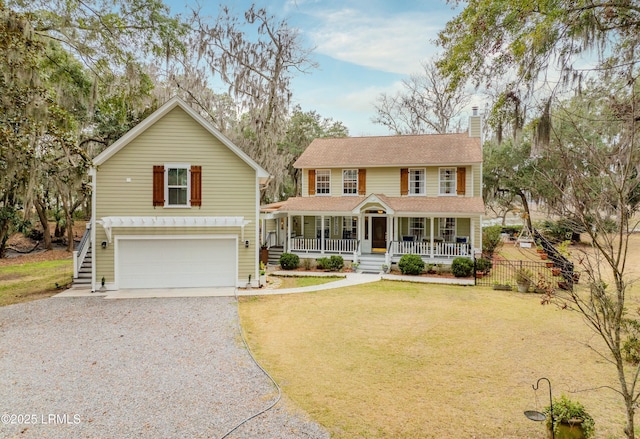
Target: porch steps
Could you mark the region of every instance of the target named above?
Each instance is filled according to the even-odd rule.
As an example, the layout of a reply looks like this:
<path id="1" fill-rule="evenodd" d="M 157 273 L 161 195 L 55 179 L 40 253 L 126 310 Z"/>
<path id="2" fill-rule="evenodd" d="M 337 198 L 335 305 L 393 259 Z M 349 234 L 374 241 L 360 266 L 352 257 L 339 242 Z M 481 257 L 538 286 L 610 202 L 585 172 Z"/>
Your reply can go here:
<path id="1" fill-rule="evenodd" d="M 364 254 L 359 257 L 359 264 L 358 271 L 365 273 L 378 273 L 382 272 L 382 266 L 385 262 L 385 258 L 384 254 Z"/>
<path id="2" fill-rule="evenodd" d="M 284 248 L 280 246 L 273 246 L 269 248 L 269 256 L 268 263 L 269 265 L 278 266 L 280 257 L 283 253 L 284 252 Z"/>
<path id="3" fill-rule="evenodd" d="M 91 286 L 92 264 L 92 247 L 90 246 L 82 263 L 79 269 L 77 278 L 73 279 L 73 286 Z"/>

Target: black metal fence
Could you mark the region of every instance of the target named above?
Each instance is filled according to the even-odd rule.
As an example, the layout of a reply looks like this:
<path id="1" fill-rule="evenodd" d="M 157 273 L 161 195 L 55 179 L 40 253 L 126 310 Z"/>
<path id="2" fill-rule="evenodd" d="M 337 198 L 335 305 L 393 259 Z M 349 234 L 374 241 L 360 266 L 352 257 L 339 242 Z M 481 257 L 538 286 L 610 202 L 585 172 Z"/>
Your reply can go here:
<path id="1" fill-rule="evenodd" d="M 566 274 L 564 277 L 561 269 L 556 267 L 552 262 L 548 263 L 544 262 L 513 260 L 494 260 L 492 269 L 486 274 L 476 273 L 476 285 L 491 286 L 496 289 L 515 290 L 518 288 L 518 284 L 529 284 L 528 291 L 544 292 L 559 288 L 572 287 L 566 283 Z M 528 282 L 522 282 L 523 277 Z"/>

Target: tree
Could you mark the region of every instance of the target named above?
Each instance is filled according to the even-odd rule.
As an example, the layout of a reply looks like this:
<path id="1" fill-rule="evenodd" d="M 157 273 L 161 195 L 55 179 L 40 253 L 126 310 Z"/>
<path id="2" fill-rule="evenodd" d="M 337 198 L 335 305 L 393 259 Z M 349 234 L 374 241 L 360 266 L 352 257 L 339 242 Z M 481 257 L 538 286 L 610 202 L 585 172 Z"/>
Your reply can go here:
<path id="1" fill-rule="evenodd" d="M 288 124 L 285 137 L 278 145 L 281 154 L 287 158 L 287 166 L 286 171 L 292 180 L 291 187 L 285 186 L 284 197 L 294 196 L 300 193 L 300 170 L 293 167 L 295 162 L 314 139 L 319 138 L 333 138 L 346 137 L 349 135 L 347 127 L 340 121 L 335 121 L 331 118 L 324 118 L 315 111 L 303 112 L 299 105 L 294 108 Z"/>
<path id="2" fill-rule="evenodd" d="M 372 118 L 373 122 L 387 127 L 390 131 L 397 135 L 408 134 L 422 134 L 432 132 L 443 134 L 459 128 L 459 120 L 456 124 L 456 118 L 468 103 L 470 99 L 461 86 L 454 87 L 447 78 L 440 73 L 435 63 L 430 61 L 423 63 L 423 70 L 421 74 L 413 75 L 407 80 L 403 80 L 403 91 L 396 93 L 393 97 L 383 92 L 377 99 L 376 109 L 377 115 Z"/>
<path id="3" fill-rule="evenodd" d="M 639 316 L 631 314 L 624 303 L 629 280 L 626 261 L 629 234 L 635 225 L 630 221 L 637 210 L 639 147 L 638 142 L 638 49 L 640 45 L 640 6 L 634 1 L 615 2 L 586 0 L 532 1 L 527 2 L 515 1 L 471 0 L 461 13 L 448 23 L 439 36 L 439 43 L 446 51 L 439 65 L 455 86 L 470 79 L 477 85 L 492 86 L 495 78 L 512 77 L 515 84 L 526 88 L 526 98 L 545 97 L 537 103 L 540 115 L 534 119 L 531 157 L 544 164 L 535 167 L 537 193 L 546 192 L 546 202 L 559 213 L 574 218 L 577 227 L 587 231 L 592 249 L 581 257 L 587 287 L 557 296 L 564 304 L 581 313 L 588 325 L 605 343 L 607 351 L 601 354 L 616 367 L 619 384 L 615 389 L 624 400 L 627 420 L 624 431 L 628 439 L 635 438 L 634 425 L 635 405 L 638 401 L 637 379 L 640 369 L 625 363 L 622 353 L 625 332 L 629 327 L 640 326 Z M 570 88 L 578 94 L 572 101 L 561 101 L 557 98 Z M 589 80 L 598 81 L 596 87 Z"/>
<path id="4" fill-rule="evenodd" d="M 29 166 L 34 160 L 36 156 L 38 138 L 44 130 L 42 116 L 47 103 L 47 91 L 40 83 L 38 73 L 40 55 L 43 50 L 43 44 L 33 37 L 33 31 L 27 18 L 23 15 L 6 10 L 0 2 L 0 57 L 3 61 L 0 65 L 0 257 L 3 257 L 11 228 L 19 222 L 18 210 L 21 206 L 22 196 L 28 184 L 31 170 Z"/>
<path id="5" fill-rule="evenodd" d="M 104 73 L 122 71 L 123 67 L 142 56 L 170 56 L 181 51 L 183 46 L 182 41 L 187 32 L 186 26 L 177 18 L 170 16 L 169 8 L 160 0 L 96 0 L 84 1 L 62 0 L 7 0 L 7 5 L 18 11 L 33 14 L 33 31 L 44 40 L 55 40 L 76 57 L 99 79 Z"/>
<path id="6" fill-rule="evenodd" d="M 213 26 L 205 21 L 198 11 L 193 12 L 192 27 L 195 31 L 193 42 L 199 55 L 211 74 L 216 76 L 228 86 L 228 93 L 235 102 L 239 118 L 233 133 L 226 133 L 236 144 L 274 176 L 267 193 L 262 194 L 265 199 L 277 200 L 283 191 L 286 175 L 282 170 L 286 168 L 286 158 L 279 154 L 278 143 L 284 136 L 291 94 L 291 80 L 295 72 L 307 72 L 316 65 L 310 59 L 310 50 L 303 47 L 297 30 L 290 27 L 285 20 L 278 22 L 265 9 L 252 6 L 244 13 L 244 21 L 233 15 L 227 7 L 222 7 L 220 14 Z M 253 26 L 257 37 L 253 39 L 244 29 L 248 26 Z"/>
<path id="7" fill-rule="evenodd" d="M 502 77 L 515 76 L 518 82 L 528 85 L 532 89 L 538 85 L 540 80 L 549 80 L 550 67 L 558 68 L 560 76 L 559 88 L 571 82 L 578 84 L 591 69 L 580 68 L 583 54 L 595 56 L 595 66 L 598 70 L 627 69 L 639 63 L 635 52 L 640 39 L 640 8 L 635 1 L 623 1 L 617 2 L 588 0 L 530 1 L 509 0 L 498 2 L 490 0 L 471 0 L 461 13 L 446 24 L 444 30 L 440 32 L 437 42 L 446 51 L 437 64 L 450 80 L 453 88 L 469 79 L 477 85 L 483 84 L 489 86 Z"/>
<path id="8" fill-rule="evenodd" d="M 557 213 L 570 213 L 589 236 L 592 249 L 581 253 L 579 260 L 587 279 L 587 293 L 578 289 L 560 293 L 558 299 L 583 316 L 588 326 L 604 341 L 609 353 L 607 359 L 616 367 L 620 386 L 616 390 L 625 401 L 627 422 L 625 432 L 628 438 L 634 438 L 634 422 L 635 408 L 640 398 L 639 382 L 640 366 L 625 361 L 625 345 L 637 335 L 640 324 L 640 314 L 630 312 L 625 303 L 628 286 L 632 281 L 627 272 L 627 256 L 630 235 L 639 223 L 634 217 L 638 213 L 640 184 L 638 177 L 640 165 L 640 146 L 638 142 L 640 112 L 637 107 L 640 88 L 637 83 L 632 94 L 625 93 L 625 85 L 609 96 L 601 95 L 596 111 L 584 111 L 595 102 L 583 95 L 556 109 L 550 144 L 546 153 L 557 159 L 566 177 L 560 186 L 555 173 L 539 170 L 541 177 L 554 184 L 563 194 L 555 205 Z M 630 106 L 634 109 L 630 111 L 625 106 Z"/>

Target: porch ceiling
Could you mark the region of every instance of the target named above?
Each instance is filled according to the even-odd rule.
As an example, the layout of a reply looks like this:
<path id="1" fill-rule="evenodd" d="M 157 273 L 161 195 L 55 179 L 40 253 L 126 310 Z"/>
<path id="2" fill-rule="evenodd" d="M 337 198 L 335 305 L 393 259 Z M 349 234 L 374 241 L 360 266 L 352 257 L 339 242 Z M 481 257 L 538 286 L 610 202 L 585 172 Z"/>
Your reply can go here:
<path id="1" fill-rule="evenodd" d="M 431 215 L 438 214 L 467 215 L 484 215 L 485 207 L 482 197 L 391 197 L 375 194 L 378 199 L 393 209 L 395 215 L 422 214 L 427 214 Z M 365 201 L 368 197 L 360 196 L 338 197 L 326 197 L 316 196 L 314 197 L 296 197 L 290 198 L 279 208 L 277 212 L 285 213 L 300 214 L 316 212 L 329 212 L 333 214 L 351 214 L 352 210 Z"/>

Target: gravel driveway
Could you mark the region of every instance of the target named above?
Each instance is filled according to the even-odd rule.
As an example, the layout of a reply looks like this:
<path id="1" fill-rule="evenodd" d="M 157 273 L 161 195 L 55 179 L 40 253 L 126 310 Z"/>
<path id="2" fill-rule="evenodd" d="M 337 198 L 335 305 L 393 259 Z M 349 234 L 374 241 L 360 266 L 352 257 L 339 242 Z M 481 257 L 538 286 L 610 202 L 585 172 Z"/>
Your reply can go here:
<path id="1" fill-rule="evenodd" d="M 39 438 L 109 438 L 124 437 L 157 438 L 219 438 L 243 420 L 268 406 L 277 397 L 274 387 L 251 360 L 240 339 L 237 328 L 237 311 L 234 299 L 222 297 L 182 298 L 104 300 L 97 298 L 53 298 L 0 308 L 0 437 Z M 253 419 L 232 433 L 228 438 L 329 438 L 327 432 L 281 401 L 274 409 Z"/>

